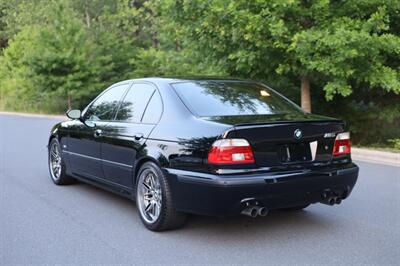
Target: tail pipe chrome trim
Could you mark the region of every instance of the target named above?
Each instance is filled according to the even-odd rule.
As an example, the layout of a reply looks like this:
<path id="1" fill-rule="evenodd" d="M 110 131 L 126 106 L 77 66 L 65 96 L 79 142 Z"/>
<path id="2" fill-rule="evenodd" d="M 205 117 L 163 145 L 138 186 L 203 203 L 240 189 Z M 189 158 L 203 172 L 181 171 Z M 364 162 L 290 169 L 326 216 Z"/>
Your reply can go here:
<path id="1" fill-rule="evenodd" d="M 268 214 L 268 209 L 265 207 L 258 207 L 258 215 L 264 217 Z"/>
<path id="2" fill-rule="evenodd" d="M 330 205 L 332 206 L 336 204 L 340 204 L 345 197 L 346 197 L 346 193 L 344 193 L 341 197 L 339 194 L 335 193 L 332 191 L 325 191 L 325 192 L 321 194 L 321 200 L 320 202 L 324 204 Z"/>
<path id="3" fill-rule="evenodd" d="M 262 216 L 263 217 L 267 215 L 269 211 L 268 210 L 267 208 L 263 206 L 259 206 L 259 202 L 254 198 L 246 198 L 242 200 L 241 199 L 241 203 L 244 207 L 244 208 L 241 212 L 241 214 L 254 218 L 258 216 Z"/>
<path id="4" fill-rule="evenodd" d="M 258 207 L 254 206 L 250 206 L 246 208 L 241 212 L 244 215 L 254 218 L 258 215 Z"/>

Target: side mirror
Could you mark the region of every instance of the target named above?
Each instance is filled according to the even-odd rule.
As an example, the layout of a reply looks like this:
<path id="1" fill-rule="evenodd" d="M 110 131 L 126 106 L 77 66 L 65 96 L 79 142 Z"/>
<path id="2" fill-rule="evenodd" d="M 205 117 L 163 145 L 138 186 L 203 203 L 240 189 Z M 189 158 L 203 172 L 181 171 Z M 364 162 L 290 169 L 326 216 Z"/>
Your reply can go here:
<path id="1" fill-rule="evenodd" d="M 67 117 L 71 119 L 80 119 L 81 117 L 81 111 L 76 109 L 71 109 L 73 110 L 68 110 L 66 113 Z"/>
<path id="2" fill-rule="evenodd" d="M 93 128 L 97 125 L 95 123 L 89 120 L 85 120 L 82 116 L 82 112 L 79 110 L 77 109 L 67 110 L 66 114 L 68 118 L 76 120 L 80 120 L 83 124 L 87 126 L 88 127 Z"/>

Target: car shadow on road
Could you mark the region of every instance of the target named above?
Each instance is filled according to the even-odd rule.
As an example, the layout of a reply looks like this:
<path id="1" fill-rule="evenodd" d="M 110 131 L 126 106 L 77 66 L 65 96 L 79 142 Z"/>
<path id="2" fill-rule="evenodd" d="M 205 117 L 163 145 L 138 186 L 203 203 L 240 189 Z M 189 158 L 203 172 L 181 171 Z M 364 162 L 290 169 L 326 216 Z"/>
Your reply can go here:
<path id="1" fill-rule="evenodd" d="M 225 233 L 230 234 L 233 232 L 240 230 L 241 231 L 246 230 L 247 234 L 250 235 L 254 233 L 258 234 L 260 229 L 276 232 L 280 230 L 302 230 L 304 233 L 304 229 L 317 230 L 323 230 L 325 227 L 330 225 L 330 220 L 323 216 L 319 215 L 315 210 L 311 210 L 312 207 L 309 209 L 298 211 L 272 211 L 265 217 L 250 218 L 250 217 L 240 215 L 229 217 L 212 217 L 195 215 L 191 215 L 186 226 L 183 230 L 197 230 L 195 231 L 211 230 L 223 234 Z"/>
<path id="2" fill-rule="evenodd" d="M 272 211 L 265 217 L 261 217 L 253 218 L 241 215 L 228 217 L 213 217 L 196 215 L 190 214 L 185 226 L 179 230 L 165 232 L 162 234 L 174 234 L 178 232 L 200 237 L 204 234 L 211 235 L 214 233 L 220 237 L 225 238 L 237 238 L 238 234 L 242 237 L 251 239 L 251 237 L 263 235 L 276 236 L 280 233 L 287 236 L 288 232 L 315 233 L 326 230 L 328 228 L 334 226 L 334 222 L 327 216 L 323 206 L 311 205 L 307 209 L 298 211 Z M 113 211 L 117 211 L 123 216 L 127 214 L 127 210 L 132 219 L 132 223 L 140 223 L 140 219 L 136 213 L 135 203 L 128 199 L 85 183 L 80 182 L 74 186 L 76 190 L 80 190 L 80 193 L 88 193 L 91 197 L 95 198 L 96 204 L 112 205 Z"/>

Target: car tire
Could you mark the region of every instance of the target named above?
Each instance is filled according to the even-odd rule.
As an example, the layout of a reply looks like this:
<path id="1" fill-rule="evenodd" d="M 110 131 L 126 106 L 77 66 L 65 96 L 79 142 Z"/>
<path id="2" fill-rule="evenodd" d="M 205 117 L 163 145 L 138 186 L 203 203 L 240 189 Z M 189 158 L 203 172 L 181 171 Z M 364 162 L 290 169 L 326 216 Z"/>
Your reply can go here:
<path id="1" fill-rule="evenodd" d="M 76 182 L 76 180 L 66 174 L 66 165 L 62 155 L 61 150 L 60 144 L 57 138 L 53 138 L 50 142 L 48 148 L 48 164 L 51 180 L 57 185 L 67 185 Z"/>
<path id="2" fill-rule="evenodd" d="M 156 163 L 152 162 L 147 162 L 143 164 L 138 173 L 136 185 L 136 204 L 138 208 L 138 212 L 142 222 L 149 230 L 156 231 L 161 231 L 179 228 L 184 225 L 186 219 L 186 215 L 175 210 L 171 192 L 170 183 Z"/>
<path id="3" fill-rule="evenodd" d="M 280 209 L 282 210 L 285 211 L 299 211 L 304 209 L 308 207 L 311 204 L 307 204 L 305 205 L 301 205 L 287 208 Z"/>

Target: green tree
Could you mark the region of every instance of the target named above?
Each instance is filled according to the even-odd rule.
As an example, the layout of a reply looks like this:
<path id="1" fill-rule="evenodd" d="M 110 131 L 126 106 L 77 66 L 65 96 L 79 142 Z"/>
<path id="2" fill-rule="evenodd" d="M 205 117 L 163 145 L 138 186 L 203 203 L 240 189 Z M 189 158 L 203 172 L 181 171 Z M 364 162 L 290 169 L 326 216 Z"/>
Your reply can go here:
<path id="1" fill-rule="evenodd" d="M 125 31 L 118 28 L 116 17 L 127 7 L 127 3 L 108 1 L 91 1 L 91 6 L 80 5 L 75 1 L 39 1 L 23 1 L 13 8 L 19 12 L 10 12 L 4 19 L 7 26 L 4 31 L 11 37 L 9 44 L 3 51 L 3 55 L 0 59 L 0 86 L 2 90 L 1 98 L 3 102 L 8 100 L 9 104 L 5 103 L 7 108 L 33 111 L 47 108 L 47 112 L 62 111 L 72 104 L 77 107 L 81 107 L 108 85 L 120 80 L 128 78 L 132 68 L 128 60 L 136 54 L 135 39 L 127 35 Z"/>
<path id="2" fill-rule="evenodd" d="M 346 97 L 358 86 L 367 86 L 400 93 L 400 81 L 398 60 L 394 64 L 390 58 L 399 58 L 400 50 L 400 40 L 393 28 L 399 19 L 400 1 L 388 0 L 349 1 L 307 0 L 295 1 L 289 0 L 254 1 L 238 0 L 233 1 L 217 0 L 210 1 L 198 0 L 170 1 L 166 3 L 172 19 L 178 21 L 180 26 L 191 40 L 190 45 L 196 45 L 199 52 L 206 56 L 218 58 L 222 66 L 227 68 L 228 72 L 235 75 L 266 80 L 276 80 L 277 75 L 300 81 L 302 108 L 311 112 L 310 83 L 323 87 L 327 100 L 332 99 L 336 93 Z"/>
<path id="3" fill-rule="evenodd" d="M 189 45 L 184 45 L 186 38 L 183 31 L 179 27 L 170 17 L 170 11 L 165 4 L 164 0 L 152 0 L 148 1 L 130 1 L 130 8 L 121 13 L 126 20 L 132 22 L 123 24 L 125 32 L 130 34 L 134 28 L 133 36 L 137 39 L 137 43 L 140 47 L 136 55 L 132 56 L 129 61 L 132 67 L 130 73 L 132 77 L 159 76 L 182 76 L 205 75 L 227 75 L 226 71 L 217 65 L 215 59 L 208 57 L 204 58 L 202 53 L 196 52 L 197 47 Z"/>
<path id="4" fill-rule="evenodd" d="M 110 55 L 102 55 L 83 28 L 80 21 L 70 7 L 62 3 L 52 2 L 47 8 L 47 12 L 42 19 L 42 23 L 30 26 L 25 26 L 18 32 L 4 51 L 4 55 L 1 60 L 2 70 L 0 81 L 0 86 L 6 88 L 10 95 L 22 99 L 21 103 L 33 108 L 37 107 L 46 96 L 56 96 L 70 99 L 71 94 L 81 98 L 90 97 L 95 90 L 104 86 L 103 73 L 111 72 Z"/>

